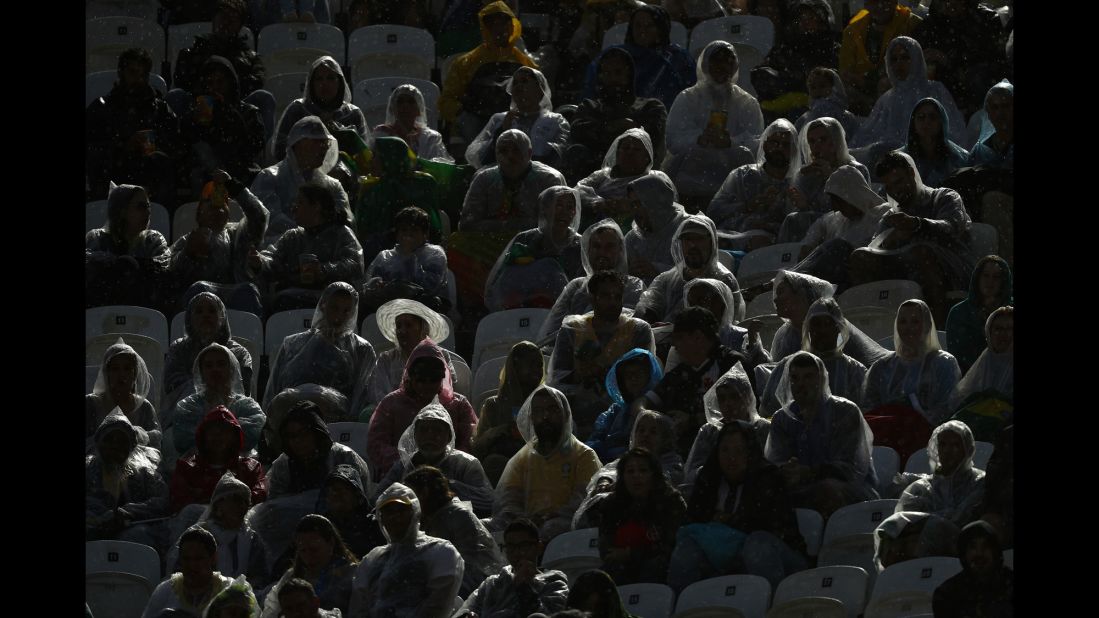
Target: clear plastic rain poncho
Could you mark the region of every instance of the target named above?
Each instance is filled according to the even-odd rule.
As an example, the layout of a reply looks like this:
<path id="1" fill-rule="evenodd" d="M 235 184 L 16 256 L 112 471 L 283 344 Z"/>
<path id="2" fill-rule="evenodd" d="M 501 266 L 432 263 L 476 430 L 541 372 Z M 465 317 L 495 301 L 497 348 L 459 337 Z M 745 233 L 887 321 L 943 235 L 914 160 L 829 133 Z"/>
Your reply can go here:
<path id="1" fill-rule="evenodd" d="M 347 397 L 338 391 L 330 387 L 309 383 L 282 390 L 267 406 L 267 420 L 263 429 L 264 442 L 269 449 L 277 454 L 283 451 L 279 429 L 288 412 L 296 403 L 307 400 L 317 404 L 321 409 L 322 418 L 327 422 L 338 422 L 348 420 L 348 410 L 350 403 Z"/>
<path id="2" fill-rule="evenodd" d="M 743 368 L 738 363 L 716 380 L 702 398 L 707 421 L 698 431 L 684 466 L 685 470 L 684 485 L 693 485 L 698 473 L 708 460 L 717 442 L 718 435 L 725 422 L 718 398 L 717 388 L 734 388 L 740 397 L 741 406 L 736 416 L 751 425 L 755 431 L 755 435 L 761 442 L 761 448 L 765 445 L 771 422 L 758 416 L 756 398 L 750 381 Z"/>
<path id="3" fill-rule="evenodd" d="M 698 57 L 696 72 L 698 82 L 679 93 L 668 112 L 666 136 L 669 159 L 663 169 L 670 170 L 680 191 L 689 194 L 712 195 L 721 185 L 730 171 L 744 162 L 746 154 L 739 146 L 750 151 L 756 148 L 758 139 L 764 128 L 764 120 L 758 101 L 750 94 L 737 85 L 740 68 L 735 47 L 727 41 L 718 40 L 709 43 Z M 731 146 L 727 148 L 702 147 L 697 144 L 698 138 L 715 118 L 715 114 L 722 114 L 721 121 L 731 141 Z M 712 55 L 723 50 L 731 53 L 735 59 L 737 68 L 727 82 L 717 83 L 710 75 L 709 66 Z"/>
<path id="4" fill-rule="evenodd" d="M 315 310 L 309 330 L 285 338 L 273 361 L 264 401 L 269 406 L 274 397 L 285 389 L 307 383 L 319 384 L 334 388 L 351 400 L 350 415 L 354 418 L 366 404 L 365 395 L 369 377 L 375 366 L 376 356 L 371 344 L 354 332 L 358 321 L 358 293 L 349 283 L 335 282 L 326 287 Z M 324 306 L 337 292 L 353 298 L 353 307 L 342 323 L 329 324 L 324 314 Z"/>
<path id="5" fill-rule="evenodd" d="M 832 88 L 830 94 L 823 98 L 810 100 L 809 109 L 796 120 L 795 126 L 799 131 L 811 121 L 823 117 L 830 117 L 840 120 L 847 136 L 854 136 L 857 132 L 861 125 L 861 120 L 847 109 L 848 100 L 844 84 L 836 69 L 826 68 L 823 70 L 830 75 L 832 80 Z"/>
<path id="6" fill-rule="evenodd" d="M 756 364 L 771 362 L 760 341 L 753 343 L 749 340 L 746 329 L 736 325 L 737 321 L 735 315 L 737 305 L 735 301 L 736 296 L 723 281 L 709 278 L 695 278 L 685 284 L 682 295 L 680 310 L 693 306 L 689 301 L 692 289 L 701 286 L 709 289 L 710 293 L 721 297 L 724 308 L 723 314 L 717 317 L 719 324 L 718 338 L 721 344 L 745 355 L 749 366 L 753 368 Z M 670 371 L 680 362 L 678 352 L 673 345 L 668 354 L 665 370 Z"/>
<path id="7" fill-rule="evenodd" d="M 532 156 L 541 160 L 559 158 L 562 154 L 570 132 L 569 122 L 563 117 L 553 111 L 551 90 L 547 79 L 542 72 L 534 68 L 523 66 L 514 73 L 527 72 L 533 75 L 537 81 L 542 93 L 538 113 L 531 117 L 518 116 L 512 123 L 512 127 L 520 130 L 529 136 L 532 144 Z M 494 156 L 494 143 L 508 112 L 499 112 L 492 115 L 466 151 L 467 163 L 477 169 L 493 164 L 488 160 Z M 506 92 L 511 95 L 514 76 L 507 81 Z M 513 99 L 509 108 L 511 112 L 519 112 Z"/>
<path id="8" fill-rule="evenodd" d="M 830 201 L 830 195 L 835 195 L 862 212 L 863 216 L 857 220 L 851 220 L 838 211 L 828 212 L 813 222 L 802 241 L 803 244 L 813 248 L 831 240 L 841 239 L 853 248 L 866 247 L 876 234 L 882 217 L 889 211 L 886 201 L 871 188 L 862 170 L 850 165 L 843 165 L 836 169 L 825 182 L 822 194 Z"/>
<path id="9" fill-rule="evenodd" d="M 894 328 L 894 339 L 896 351 L 891 353 L 871 366 L 866 376 L 862 407 L 869 412 L 880 405 L 897 402 L 913 407 L 925 417 L 933 428 L 950 416 L 949 401 L 950 395 L 961 377 L 960 369 L 955 358 L 941 349 L 931 311 L 924 301 L 913 298 L 899 306 Z M 901 337 L 897 325 L 901 312 L 910 307 L 917 307 L 922 317 L 923 333 L 921 340 L 914 345 L 906 344 Z"/>
<path id="10" fill-rule="evenodd" d="M 673 267 L 672 246 L 682 221 L 688 216 L 682 205 L 677 202 L 678 196 L 674 183 L 665 173 L 654 170 L 628 183 L 628 189 L 635 193 L 651 226 L 651 231 L 644 231 L 635 217 L 630 231 L 626 234 L 625 241 L 628 261 L 649 261 L 660 273 Z"/>
<path id="11" fill-rule="evenodd" d="M 165 516 L 168 509 L 168 487 L 157 469 L 157 451 L 138 445 L 135 428 L 126 415 L 116 408 L 102 420 L 94 435 L 95 451 L 85 458 L 85 509 L 87 529 L 97 528 L 109 522 L 114 516 L 116 508 L 120 508 L 134 521 Z M 120 431 L 127 435 L 129 454 L 118 468 L 104 466 L 99 450 L 103 440 L 109 432 Z"/>
<path id="12" fill-rule="evenodd" d="M 251 355 L 245 347 L 233 339 L 224 303 L 217 295 L 210 292 L 203 292 L 194 296 L 188 303 L 184 317 L 185 336 L 171 343 L 168 350 L 164 373 L 164 388 L 165 396 L 160 409 L 165 412 L 172 410 L 178 401 L 194 393 L 193 370 L 194 361 L 198 354 L 212 343 L 218 343 L 228 348 L 236 358 L 240 369 L 242 381 L 247 389 L 251 383 L 253 368 Z M 194 322 L 194 315 L 202 303 L 214 304 L 217 315 L 217 323 L 213 336 L 202 336 Z"/>
<path id="13" fill-rule="evenodd" d="M 982 108 L 979 112 L 983 115 L 978 138 L 970 153 L 971 164 L 1007 168 L 1013 168 L 1014 145 L 1010 145 L 1005 153 L 1001 154 L 987 144 L 987 140 L 996 133 L 996 129 L 988 118 L 986 111 L 990 97 L 995 94 L 1006 94 L 1014 99 L 1014 85 L 1005 78 L 991 87 L 986 94 Z"/>
<path id="14" fill-rule="evenodd" d="M 928 97 L 934 98 L 942 104 L 950 121 L 950 139 L 958 143 L 964 142 L 966 123 L 951 94 L 942 83 L 927 79 L 927 68 L 922 48 L 916 40 L 907 36 L 898 36 L 889 42 L 884 58 L 885 67 L 892 88 L 880 96 L 858 133 L 851 140 L 851 146 L 861 147 L 880 142 L 892 148 L 903 146 L 907 140 L 911 111 L 917 102 Z M 894 50 L 898 48 L 907 51 L 910 58 L 910 68 L 907 78 L 903 80 L 898 79 L 889 60 Z"/>
<path id="15" fill-rule="evenodd" d="M 975 512 L 984 497 L 984 471 L 974 467 L 975 441 L 970 428 L 960 421 L 951 420 L 935 428 L 927 445 L 927 452 L 932 472 L 910 484 L 899 499 L 895 512 L 912 511 L 931 513 L 947 519 L 962 527 L 980 514 Z M 953 433 L 960 439 L 964 449 L 964 456 L 951 473 L 944 473 L 940 467 L 940 450 L 939 437 L 946 432 Z"/>
<path id="16" fill-rule="evenodd" d="M 906 559 L 911 559 L 934 556 L 956 556 L 956 540 L 960 531 L 958 526 L 943 518 L 933 514 L 918 512 L 896 512 L 881 522 L 875 530 L 875 565 L 879 573 L 885 569 L 882 559 L 886 544 L 893 542 L 908 534 L 918 534 L 914 555 L 908 555 Z M 919 528 L 914 532 L 904 532 L 911 526 Z"/>
<path id="17" fill-rule="evenodd" d="M 253 545 L 256 539 L 246 517 L 238 529 L 225 529 L 212 518 L 212 511 L 215 505 L 226 497 L 240 496 L 251 506 L 251 491 L 248 485 L 239 480 L 231 471 L 227 471 L 218 482 L 208 503 L 200 515 L 197 523 L 214 535 L 218 546 L 216 570 L 227 576 L 246 575 L 253 575 L 256 569 L 267 575 L 267 570 L 265 549 L 260 542 Z M 178 556 L 178 548 L 171 548 L 167 562 L 169 566 L 175 564 L 174 556 Z"/>
<path id="18" fill-rule="evenodd" d="M 579 192 L 566 186 L 552 186 L 542 191 L 538 198 L 538 228 L 519 233 L 509 242 L 495 263 L 486 280 L 485 303 L 491 312 L 518 307 L 534 298 L 542 298 L 551 302 L 559 296 L 569 281 L 579 275 L 582 263 L 581 237 L 578 232 L 581 215 Z M 563 241 L 559 243 L 552 237 L 557 211 L 557 201 L 561 195 L 568 195 L 574 203 L 574 213 Z"/>
<path id="19" fill-rule="evenodd" d="M 292 147 L 301 139 L 322 139 L 328 141 L 328 147 L 321 164 L 317 169 L 321 174 L 327 175 L 338 163 L 339 150 L 336 138 L 332 136 L 322 120 L 316 116 L 307 116 L 294 123 L 287 138 L 286 155 L 280 162 L 263 170 L 257 175 L 250 188 L 251 192 L 264 204 L 270 214 L 265 240 L 265 244 L 274 243 L 285 231 L 298 227 L 290 212 L 291 206 L 297 195 L 298 188 L 309 180 L 310 175 L 300 168 Z"/>
<path id="20" fill-rule="evenodd" d="M 172 441 L 176 453 L 181 456 L 194 446 L 196 430 L 208 411 L 217 405 L 225 405 L 239 421 L 245 437 L 244 453 L 256 447 L 266 417 L 258 403 L 245 394 L 238 363 L 235 357 L 228 348 L 213 342 L 196 356 L 192 371 L 196 392 L 178 402 L 171 417 L 165 419 L 166 426 L 171 426 Z M 229 362 L 228 391 L 224 400 L 214 397 L 204 380 L 201 365 L 205 356 L 221 353 Z"/>
<path id="21" fill-rule="evenodd" d="M 920 100 L 913 106 L 906 144 L 901 150 L 913 157 L 917 165 L 917 169 L 924 183 L 931 187 L 938 187 L 955 171 L 970 164 L 968 152 L 948 137 L 951 133 L 950 118 L 941 102 L 934 98 L 930 97 Z M 925 159 L 919 149 L 919 139 L 916 133 L 915 122 L 916 110 L 926 103 L 930 103 L 938 113 L 941 127 L 937 140 L 945 159 L 941 161 Z"/>
<path id="22" fill-rule="evenodd" d="M 454 159 L 447 150 L 440 133 L 427 125 L 427 114 L 423 94 L 417 87 L 411 84 L 403 84 L 396 87 L 391 94 L 387 104 L 385 124 L 374 128 L 374 137 L 395 136 L 388 128 L 397 126 L 397 103 L 402 96 L 412 96 L 416 102 L 419 112 L 414 122 L 417 133 L 417 139 L 408 144 L 419 159 L 436 160 L 453 163 Z"/>
<path id="23" fill-rule="evenodd" d="M 112 360 L 124 355 L 132 356 L 135 360 L 135 376 L 131 390 L 136 403 L 133 410 L 126 415 L 133 425 L 137 438 L 137 444 L 159 448 L 161 439 L 160 424 L 155 410 L 147 398 L 151 387 L 152 378 L 145 362 L 137 352 L 120 337 L 117 342 L 108 347 L 104 354 L 92 391 L 85 399 L 86 437 L 86 452 L 90 453 L 94 446 L 94 436 L 101 423 L 114 410 L 122 411 L 110 396 L 107 370 Z"/>
<path id="24" fill-rule="evenodd" d="M 323 486 L 330 473 L 339 464 L 351 465 L 357 469 L 368 493 L 372 492 L 370 481 L 372 474 L 366 462 L 351 448 L 333 440 L 325 422 L 311 406 L 303 406 L 290 410 L 277 428 L 281 436 L 287 429 L 287 425 L 292 421 L 301 425 L 308 431 L 313 433 L 316 440 L 318 458 L 311 461 L 291 457 L 284 440 L 279 440 L 284 450 L 273 463 L 268 476 L 269 486 L 269 500 L 285 496 L 292 496 L 311 493 L 308 505 L 311 509 L 317 498 L 316 490 Z"/>
<path id="25" fill-rule="evenodd" d="M 302 97 L 293 101 L 288 105 L 279 121 L 275 137 L 275 158 L 282 158 L 287 149 L 288 135 L 297 121 L 306 116 L 316 116 L 325 119 L 326 123 L 354 130 L 364 142 L 369 144 L 371 140 L 369 127 L 361 109 L 352 103 L 352 87 L 345 76 L 339 63 L 331 56 L 326 55 L 318 58 L 313 62 L 306 80 Z M 314 84 L 312 80 L 321 66 L 337 74 L 340 82 L 335 101 L 325 103 L 317 99 L 313 90 Z"/>
<path id="26" fill-rule="evenodd" d="M 718 225 L 719 229 L 740 232 L 766 227 L 777 229 L 786 215 L 793 210 L 785 195 L 778 198 L 773 206 L 764 212 L 750 213 L 745 209 L 749 202 L 772 187 L 783 193 L 792 186 L 798 170 L 798 132 L 788 120 L 780 118 L 766 127 L 760 136 L 754 164 L 743 165 L 735 169 L 726 177 L 706 210 L 706 214 Z M 774 179 L 762 169 L 766 160 L 764 144 L 776 132 L 785 132 L 788 136 L 790 159 L 783 179 Z"/>
<path id="27" fill-rule="evenodd" d="M 645 129 L 639 127 L 629 129 L 614 139 L 606 152 L 601 167 L 577 183 L 576 189 L 580 191 L 582 203 L 586 216 L 594 217 L 594 207 L 605 199 L 626 198 L 629 183 L 649 173 L 654 165 L 654 150 L 651 137 Z M 640 174 L 623 174 L 620 170 L 616 170 L 619 143 L 626 138 L 634 139 L 644 147 L 650 157 Z"/>
<path id="28" fill-rule="evenodd" d="M 798 156 L 795 164 L 799 170 L 813 162 L 813 157 L 808 137 L 809 130 L 821 127 L 827 130 L 835 147 L 835 156 L 836 168 L 846 165 L 854 167 L 861 173 L 867 183 L 870 181 L 870 172 L 864 165 L 853 157 L 848 149 L 846 133 L 840 122 L 830 117 L 823 117 L 806 124 L 800 131 L 798 139 L 799 145 Z M 825 186 L 830 177 L 822 174 L 804 174 L 799 171 L 793 184 L 805 197 L 811 210 L 821 213 L 832 212 L 831 202 L 825 190 Z"/>
<path id="29" fill-rule="evenodd" d="M 383 525 L 381 530 L 390 544 L 372 549 L 355 570 L 349 616 L 353 618 L 366 618 L 370 616 L 411 616 L 417 618 L 447 618 L 451 613 L 464 573 L 464 560 L 450 542 L 423 534 L 419 526 L 422 515 L 420 503 L 415 493 L 404 484 L 394 483 L 377 498 L 376 505 L 379 512 L 388 503 L 396 502 L 408 505 L 413 512 L 403 537 L 394 539 Z"/>
<path id="30" fill-rule="evenodd" d="M 412 350 L 402 350 L 396 335 L 396 318 L 401 315 L 414 315 L 420 319 L 424 327 L 423 336 L 434 341 L 444 341 L 450 334 L 450 327 L 442 316 L 421 303 L 408 299 L 395 299 L 380 306 L 374 317 L 381 333 L 394 347 L 379 354 L 376 365 L 371 375 L 367 396 L 369 401 L 375 403 L 380 402 L 385 396 L 399 388 L 408 357 Z M 451 373 L 453 373 L 453 364 L 447 352 Z"/>
<path id="31" fill-rule="evenodd" d="M 86 260 L 107 260 L 115 256 L 127 255 L 137 258 L 150 258 L 166 267 L 170 257 L 168 245 L 163 235 L 158 231 L 149 228 L 149 224 L 130 242 L 125 241 L 125 216 L 132 200 L 137 191 L 144 191 L 143 187 L 128 184 L 118 185 L 111 181 L 107 201 L 107 216 L 102 227 L 88 231 L 86 235 Z"/>
<path id="32" fill-rule="evenodd" d="M 245 618 L 260 618 L 260 609 L 254 591 L 246 576 L 242 574 L 237 577 L 225 588 L 215 596 L 202 614 L 202 618 L 220 618 L 224 615 L 223 610 L 228 609 L 243 609 Z M 241 614 L 232 614 L 236 616 Z"/>
<path id="33" fill-rule="evenodd" d="M 1002 398 L 1013 399 L 1014 365 L 1014 347 L 1013 342 L 1006 350 L 998 352 L 991 348 L 991 330 L 997 319 L 1004 317 L 1013 318 L 1013 307 L 1001 307 L 990 314 L 985 325 L 985 339 L 988 345 L 957 385 L 951 396 L 949 408 L 956 411 L 974 393 L 991 392 Z"/>

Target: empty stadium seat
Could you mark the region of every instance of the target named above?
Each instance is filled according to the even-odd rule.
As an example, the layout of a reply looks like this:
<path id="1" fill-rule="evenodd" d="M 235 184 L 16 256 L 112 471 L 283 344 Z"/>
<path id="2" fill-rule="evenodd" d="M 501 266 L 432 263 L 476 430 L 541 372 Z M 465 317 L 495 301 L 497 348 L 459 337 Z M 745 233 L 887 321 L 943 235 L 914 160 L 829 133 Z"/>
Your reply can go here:
<path id="1" fill-rule="evenodd" d="M 166 351 L 170 342 L 168 324 L 165 316 L 158 311 L 144 307 L 124 305 L 113 305 L 85 309 L 85 340 L 88 341 L 97 335 L 115 333 L 129 333 L 147 336 L 159 342 L 162 348 Z"/>
<path id="2" fill-rule="evenodd" d="M 601 568 L 602 562 L 598 547 L 598 528 L 584 528 L 563 533 L 553 538 L 546 546 L 541 562 L 542 568 L 560 570 L 568 576 L 570 584 L 574 582 L 578 575 L 589 570 Z"/>
<path id="3" fill-rule="evenodd" d="M 86 53 L 85 68 L 85 75 L 99 71 L 117 71 L 119 57 L 126 48 L 139 47 L 148 51 L 152 59 L 152 72 L 160 75 L 164 58 L 165 34 L 161 26 L 154 21 L 133 17 L 103 17 L 87 20 L 85 26 L 85 49 Z"/>
<path id="4" fill-rule="evenodd" d="M 728 575 L 706 579 L 692 584 L 683 589 L 676 604 L 675 618 L 703 618 L 707 616 L 730 615 L 738 615 L 748 618 L 762 618 L 770 603 L 771 587 L 767 579 L 754 575 Z M 730 614 L 730 610 L 734 610 L 737 614 Z"/>
<path id="5" fill-rule="evenodd" d="M 847 618 L 857 618 L 862 612 L 867 600 L 869 576 L 864 569 L 852 566 L 830 566 L 811 569 L 792 574 L 780 582 L 776 590 L 773 604 L 776 609 L 781 605 L 804 597 L 829 597 L 842 602 Z"/>
<path id="6" fill-rule="evenodd" d="M 257 50 L 263 61 L 267 75 L 275 76 L 283 73 L 308 72 L 316 59 L 322 56 L 332 56 L 341 66 L 346 60 L 346 47 L 343 33 L 337 27 L 326 24 L 308 24 L 300 23 L 277 23 L 266 26 L 258 33 Z"/>
<path id="7" fill-rule="evenodd" d="M 507 354 L 514 343 L 525 340 L 535 341 L 543 322 L 550 313 L 548 309 L 534 308 L 522 308 L 490 313 L 479 322 L 476 332 L 473 356 L 473 366 L 478 368 L 482 361 L 492 357 Z"/>
<path id="8" fill-rule="evenodd" d="M 348 44 L 348 62 L 354 84 L 367 78 L 401 76 L 430 80 L 435 63 L 435 42 L 431 33 L 424 29 L 392 24 L 380 24 L 361 27 L 352 32 Z"/>
<path id="9" fill-rule="evenodd" d="M 638 583 L 628 585 L 618 586 L 618 590 L 624 609 L 632 615 L 642 618 L 667 618 L 671 615 L 675 600 L 675 593 L 667 584 L 653 583 Z"/>

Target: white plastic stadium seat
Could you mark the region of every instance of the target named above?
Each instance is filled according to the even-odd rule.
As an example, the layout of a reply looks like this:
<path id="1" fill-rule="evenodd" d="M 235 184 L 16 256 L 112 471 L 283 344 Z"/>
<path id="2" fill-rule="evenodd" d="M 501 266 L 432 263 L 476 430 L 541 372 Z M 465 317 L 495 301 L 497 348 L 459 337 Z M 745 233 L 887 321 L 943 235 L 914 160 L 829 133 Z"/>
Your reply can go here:
<path id="1" fill-rule="evenodd" d="M 867 598 L 869 574 L 861 568 L 852 566 L 831 566 L 811 569 L 795 573 L 785 578 L 777 587 L 773 604 L 776 609 L 781 605 L 805 597 L 828 597 L 842 602 L 847 618 L 855 618 L 863 612 Z"/>
<path id="2" fill-rule="evenodd" d="M 858 307 L 880 307 L 885 308 L 895 313 L 902 303 L 911 299 L 922 299 L 922 290 L 917 282 L 906 280 L 882 280 L 851 287 L 846 290 L 836 298 L 839 305 L 845 311 Z"/>
<path id="3" fill-rule="evenodd" d="M 257 50 L 262 59 L 268 75 L 275 75 L 292 72 L 308 72 L 316 59 L 322 56 L 331 56 L 341 65 L 345 60 L 345 42 L 343 33 L 337 27 L 326 24 L 276 23 L 264 27 L 258 34 Z"/>
<path id="4" fill-rule="evenodd" d="M 802 243 L 781 243 L 760 248 L 747 253 L 742 259 L 738 271 L 737 280 L 742 288 L 748 288 L 771 280 L 780 269 L 789 269 L 797 264 Z"/>
<path id="5" fill-rule="evenodd" d="M 881 522 L 894 512 L 898 500 L 892 499 L 881 499 L 862 502 L 845 506 L 835 511 L 828 520 L 825 530 L 823 544 L 825 546 L 838 539 L 847 536 L 865 533 L 872 533 Z"/>
<path id="6" fill-rule="evenodd" d="M 373 127 L 384 123 L 390 95 L 400 85 L 409 84 L 415 86 L 423 95 L 427 117 L 426 121 L 430 127 L 438 129 L 438 100 L 440 96 L 439 87 L 429 80 L 399 76 L 365 78 L 356 82 L 353 91 L 353 101 L 362 111 L 367 121 L 368 126 Z"/>
<path id="7" fill-rule="evenodd" d="M 159 74 L 164 57 L 164 30 L 154 21 L 133 17 L 104 17 L 87 20 L 85 26 L 86 74 L 101 71 L 117 71 L 119 57 L 126 48 L 139 47 L 148 51 L 152 59 L 151 72 Z"/>
<path id="8" fill-rule="evenodd" d="M 454 390 L 469 399 L 473 398 L 472 387 L 472 373 L 468 364 L 457 354 L 453 354 L 451 358 L 454 369 L 453 382 Z"/>
<path id="9" fill-rule="evenodd" d="M 297 309 L 276 313 L 268 318 L 265 327 L 265 340 L 264 347 L 272 363 L 280 349 L 283 341 L 288 336 L 310 329 L 314 309 Z"/>
<path id="10" fill-rule="evenodd" d="M 762 618 L 770 603 L 771 587 L 767 579 L 754 575 L 729 575 L 706 579 L 689 585 L 682 591 L 676 604 L 676 618 L 700 618 L 717 615 L 740 615 L 746 618 Z M 728 611 L 735 610 L 735 614 Z"/>
<path id="11" fill-rule="evenodd" d="M 525 340 L 535 341 L 542 324 L 551 311 L 547 309 L 535 308 L 521 308 L 492 313 L 484 317 L 479 323 L 476 331 L 472 366 L 477 367 L 485 359 L 507 354 L 514 343 Z"/>
<path id="12" fill-rule="evenodd" d="M 893 448 L 886 446 L 873 446 L 872 455 L 872 461 L 879 483 L 879 489 L 884 488 L 890 485 L 894 476 L 899 470 L 899 455 Z"/>
<path id="13" fill-rule="evenodd" d="M 115 540 L 86 541 L 85 548 L 85 573 L 121 572 L 138 575 L 155 585 L 161 581 L 161 571 L 160 560 L 154 548 L 142 544 Z"/>
<path id="14" fill-rule="evenodd" d="M 86 3 L 85 11 L 87 20 L 105 17 L 131 17 L 143 19 L 157 23 L 160 6 L 158 0 L 95 0 Z"/>
<path id="15" fill-rule="evenodd" d="M 973 256 L 978 259 L 988 255 L 997 255 L 998 247 L 999 234 L 996 228 L 990 224 L 975 222 L 971 222 L 969 231 L 970 235 L 970 249 Z"/>
<path id="16" fill-rule="evenodd" d="M 473 382 L 472 389 L 475 394 L 479 394 L 499 387 L 499 375 L 506 362 L 506 357 L 501 356 L 483 361 L 476 371 Z M 479 408 L 475 408 L 475 411 L 479 412 Z"/>
<path id="17" fill-rule="evenodd" d="M 824 520 L 820 513 L 812 509 L 800 508 L 796 508 L 795 511 L 799 531 L 806 543 L 807 549 L 807 554 L 812 557 L 818 555 L 823 537 L 824 525 Z"/>
<path id="18" fill-rule="evenodd" d="M 170 342 L 167 318 L 158 311 L 144 307 L 124 305 L 113 305 L 92 308 L 85 310 L 85 341 L 90 341 L 94 336 L 113 333 L 129 333 L 147 336 L 159 342 L 162 348 L 166 350 Z"/>
<path id="19" fill-rule="evenodd" d="M 773 606 L 766 614 L 766 618 L 849 618 L 843 603 L 836 599 L 828 597 L 800 597 Z"/>
<path id="20" fill-rule="evenodd" d="M 272 94 L 276 101 L 275 118 L 280 120 L 283 113 L 290 103 L 303 96 L 306 81 L 309 73 L 300 71 L 293 71 L 267 77 L 265 83 L 265 88 Z"/>
<path id="21" fill-rule="evenodd" d="M 671 614 L 675 599 L 675 593 L 667 584 L 652 583 L 629 584 L 617 587 L 624 609 L 632 615 L 642 618 L 668 618 Z"/>
<path id="22" fill-rule="evenodd" d="M 354 82 L 374 77 L 403 76 L 431 80 L 431 71 L 435 64 L 435 42 L 431 33 L 424 29 L 398 25 L 383 24 L 360 27 L 351 33 L 348 46 L 348 62 Z"/>
<path id="23" fill-rule="evenodd" d="M 624 22 L 615 25 L 608 29 L 604 34 L 602 45 L 602 49 L 606 49 L 611 46 L 624 44 L 629 23 Z M 687 28 L 680 22 L 676 21 L 672 21 L 669 36 L 671 43 L 677 45 L 687 51 L 689 45 Z"/>
<path id="24" fill-rule="evenodd" d="M 365 460 L 367 459 L 367 440 L 369 424 L 361 422 L 330 422 L 327 425 L 330 436 L 335 441 L 349 447 Z"/>
<path id="25" fill-rule="evenodd" d="M 868 618 L 900 617 L 914 614 L 930 612 L 933 591 L 942 583 L 962 570 L 961 563 L 957 558 L 937 556 L 913 559 L 898 563 L 888 567 L 878 575 L 865 615 Z"/>
<path id="26" fill-rule="evenodd" d="M 579 574 L 602 566 L 602 561 L 598 547 L 598 528 L 585 528 L 567 532 L 553 538 L 547 545 L 543 554 L 541 565 L 544 568 L 560 570 L 567 575 L 571 584 Z"/>

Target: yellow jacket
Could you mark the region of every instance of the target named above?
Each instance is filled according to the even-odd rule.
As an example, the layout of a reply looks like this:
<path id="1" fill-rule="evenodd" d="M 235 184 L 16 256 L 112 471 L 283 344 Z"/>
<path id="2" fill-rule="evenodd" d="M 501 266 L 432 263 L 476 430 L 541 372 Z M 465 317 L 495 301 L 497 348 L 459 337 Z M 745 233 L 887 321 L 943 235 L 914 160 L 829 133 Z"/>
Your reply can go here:
<path id="1" fill-rule="evenodd" d="M 515 62 L 533 68 L 538 68 L 537 64 L 528 56 L 513 45 L 522 34 L 520 21 L 503 1 L 498 0 L 486 6 L 478 13 L 483 43 L 476 48 L 455 60 L 444 79 L 445 83 L 439 99 L 439 107 L 441 115 L 447 122 L 454 122 L 458 116 L 461 109 L 460 101 L 465 92 L 467 86 L 480 66 L 487 63 L 504 62 Z M 487 16 L 501 12 L 511 16 L 513 28 L 507 47 L 497 47 L 491 43 L 491 38 L 484 21 Z"/>
<path id="2" fill-rule="evenodd" d="M 839 62 L 840 72 L 854 74 L 864 78 L 876 66 L 866 53 L 866 38 L 871 19 L 867 10 L 863 9 L 853 17 L 848 26 L 843 30 Z M 881 45 L 881 53 L 877 65 L 884 76 L 885 64 L 885 51 L 890 41 L 899 36 L 908 36 L 922 20 L 918 15 L 913 14 L 909 7 L 901 5 L 897 9 L 890 24 L 886 27 Z"/>

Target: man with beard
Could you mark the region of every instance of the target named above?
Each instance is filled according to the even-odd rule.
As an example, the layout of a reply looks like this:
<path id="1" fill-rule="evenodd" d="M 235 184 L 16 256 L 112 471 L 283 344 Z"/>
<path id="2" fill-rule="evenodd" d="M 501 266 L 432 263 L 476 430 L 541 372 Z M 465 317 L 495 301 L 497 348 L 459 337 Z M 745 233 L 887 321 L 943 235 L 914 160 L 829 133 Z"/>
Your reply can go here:
<path id="1" fill-rule="evenodd" d="M 503 531 L 512 520 L 527 516 L 539 529 L 543 543 L 570 529 L 572 517 L 585 495 L 588 482 L 601 465 L 595 452 L 571 434 L 571 409 L 564 394 L 550 386 L 539 386 L 520 409 L 517 420 L 520 431 L 527 443 L 508 463 L 499 481 L 493 511 L 492 529 Z"/>
<path id="2" fill-rule="evenodd" d="M 1014 581 L 1013 570 L 1003 565 L 1003 555 L 997 534 L 990 524 L 981 519 L 964 526 L 958 538 L 958 553 L 962 566 L 962 572 L 946 580 L 934 591 L 932 603 L 935 616 L 958 618 L 970 616 L 1012 616 L 1014 605 Z"/>

